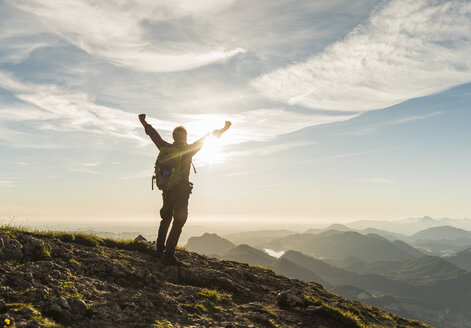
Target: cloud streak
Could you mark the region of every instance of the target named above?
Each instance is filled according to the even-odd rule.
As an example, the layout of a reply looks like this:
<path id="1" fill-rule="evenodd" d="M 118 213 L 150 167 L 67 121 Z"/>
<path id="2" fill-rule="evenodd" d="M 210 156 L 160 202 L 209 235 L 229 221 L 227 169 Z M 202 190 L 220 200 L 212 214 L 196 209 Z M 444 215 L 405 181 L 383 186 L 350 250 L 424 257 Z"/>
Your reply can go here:
<path id="1" fill-rule="evenodd" d="M 124 110 L 96 104 L 92 98 L 83 92 L 74 91 L 55 85 L 24 82 L 7 73 L 0 71 L 0 88 L 7 90 L 13 94 L 19 103 L 2 106 L 0 110 L 0 123 L 13 122 L 19 122 L 23 124 L 32 123 L 32 129 L 59 133 L 70 132 L 77 132 L 94 133 L 137 142 L 142 145 L 149 143 L 149 139 L 144 135 L 136 114 Z M 217 128 L 221 128 L 225 120 L 231 120 L 234 126 L 227 132 L 222 141 L 227 144 L 236 144 L 251 141 L 265 141 L 281 135 L 290 133 L 306 127 L 351 119 L 358 114 L 341 115 L 311 114 L 298 113 L 280 108 L 269 108 L 248 111 L 235 114 L 175 114 L 172 118 L 165 120 L 159 120 L 149 117 L 148 121 L 165 136 L 176 126 L 182 124 L 186 126 L 189 132 L 190 141 L 197 138 Z M 295 143 L 287 148 L 301 145 Z M 25 132 L 14 132 L 20 136 Z M 0 134 L 0 138 L 4 139 L 7 137 Z M 15 143 L 10 137 L 7 141 Z M 279 149 L 271 149 L 272 153 Z M 10 132 L 6 134 L 11 136 Z"/>
<path id="2" fill-rule="evenodd" d="M 167 72 L 192 69 L 218 62 L 222 62 L 247 50 L 241 48 L 225 49 L 222 45 L 206 44 L 202 42 L 195 42 L 175 44 L 155 43 L 148 34 L 145 26 L 156 22 L 169 21 L 190 16 L 213 14 L 230 4 L 233 0 L 177 1 L 179 2 L 137 0 L 95 2 L 80 0 L 71 2 L 65 1 L 44 0 L 22 1 L 8 1 L 11 6 L 36 18 L 41 24 L 37 24 L 37 29 L 57 35 L 93 56 L 101 58 L 115 65 L 128 67 L 136 70 L 150 72 Z M 25 47 L 22 51 L 24 57 L 31 49 Z"/>
<path id="3" fill-rule="evenodd" d="M 96 133 L 143 142 L 143 138 L 135 131 L 139 124 L 134 114 L 122 110 L 94 104 L 92 100 L 84 93 L 69 91 L 54 85 L 27 83 L 20 81 L 8 74 L 0 72 L 0 87 L 11 92 L 22 104 L 2 107 L 0 111 L 0 122 L 34 122 L 35 129 L 62 132 L 82 131 Z"/>
<path id="4" fill-rule="evenodd" d="M 347 120 L 358 116 L 358 114 L 339 115 L 319 114 L 309 114 L 299 113 L 281 108 L 268 108 L 262 109 L 252 110 L 235 114 L 222 114 L 218 115 L 206 114 L 181 115 L 182 119 L 187 123 L 188 132 L 197 131 L 201 134 L 208 129 L 221 127 L 217 125 L 223 124 L 225 120 L 230 120 L 233 124 L 232 128 L 224 135 L 230 141 L 226 143 L 240 143 L 250 141 L 265 141 L 276 137 L 282 135 L 291 133 L 307 127 Z"/>
<path id="5" fill-rule="evenodd" d="M 436 93 L 471 80 L 471 2 L 458 0 L 442 2 L 422 0 L 416 1 L 394 0 L 376 9 L 367 21 L 350 32 L 343 40 L 333 44 L 322 52 L 301 63 L 288 66 L 261 76 L 253 81 L 252 85 L 268 97 L 291 104 L 297 104 L 316 109 L 355 111 L 364 111 L 383 108 L 402 102 L 408 99 Z"/>

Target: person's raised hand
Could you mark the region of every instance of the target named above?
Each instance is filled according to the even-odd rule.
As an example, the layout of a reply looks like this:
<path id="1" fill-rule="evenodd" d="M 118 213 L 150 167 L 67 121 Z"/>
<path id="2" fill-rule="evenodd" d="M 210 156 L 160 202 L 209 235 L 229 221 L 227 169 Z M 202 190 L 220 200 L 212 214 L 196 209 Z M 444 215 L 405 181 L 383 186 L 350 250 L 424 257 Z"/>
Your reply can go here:
<path id="1" fill-rule="evenodd" d="M 139 119 L 142 124 L 145 124 L 146 122 L 146 114 L 141 114 L 137 116 L 139 117 Z"/>
<path id="2" fill-rule="evenodd" d="M 224 132 L 228 130 L 231 125 L 231 122 L 229 121 L 225 121 L 225 126 L 221 129 L 219 130 L 215 130 L 211 133 L 215 136 L 219 138 Z"/>

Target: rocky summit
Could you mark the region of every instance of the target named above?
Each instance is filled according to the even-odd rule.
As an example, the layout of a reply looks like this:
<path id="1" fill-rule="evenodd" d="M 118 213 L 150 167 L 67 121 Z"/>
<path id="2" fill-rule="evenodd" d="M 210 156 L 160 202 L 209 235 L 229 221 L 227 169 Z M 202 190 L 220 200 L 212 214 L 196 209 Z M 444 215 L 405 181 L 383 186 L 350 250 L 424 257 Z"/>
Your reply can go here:
<path id="1" fill-rule="evenodd" d="M 178 249 L 177 256 L 184 264 L 179 266 L 167 266 L 156 256 L 151 243 L 142 238 L 131 241 L 119 241 L 82 234 L 32 232 L 3 226 L 0 230 L 0 327 L 202 327 L 429 327 L 421 322 L 405 319 L 355 301 L 351 301 L 329 292 L 316 282 L 305 282 L 275 274 L 272 270 L 237 262 L 220 260 Z"/>

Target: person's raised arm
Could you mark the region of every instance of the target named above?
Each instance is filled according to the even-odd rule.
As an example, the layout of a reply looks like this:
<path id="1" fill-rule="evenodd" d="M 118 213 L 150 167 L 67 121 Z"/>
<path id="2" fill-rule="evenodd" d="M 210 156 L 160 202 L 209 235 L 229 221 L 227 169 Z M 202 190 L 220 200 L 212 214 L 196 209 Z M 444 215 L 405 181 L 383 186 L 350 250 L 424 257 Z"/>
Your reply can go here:
<path id="1" fill-rule="evenodd" d="M 192 155 L 196 154 L 202 147 L 206 138 L 212 134 L 213 135 L 218 138 L 220 138 L 223 133 L 227 131 L 230 127 L 231 126 L 231 122 L 226 120 L 225 125 L 222 129 L 212 131 L 211 133 L 208 133 L 201 138 L 199 139 L 191 145 L 191 149 Z"/>
<path id="2" fill-rule="evenodd" d="M 146 114 L 140 114 L 138 117 L 145 130 L 145 133 L 149 136 L 156 146 L 160 149 L 161 147 L 170 145 L 170 144 L 162 139 L 160 135 L 150 124 L 146 122 Z"/>

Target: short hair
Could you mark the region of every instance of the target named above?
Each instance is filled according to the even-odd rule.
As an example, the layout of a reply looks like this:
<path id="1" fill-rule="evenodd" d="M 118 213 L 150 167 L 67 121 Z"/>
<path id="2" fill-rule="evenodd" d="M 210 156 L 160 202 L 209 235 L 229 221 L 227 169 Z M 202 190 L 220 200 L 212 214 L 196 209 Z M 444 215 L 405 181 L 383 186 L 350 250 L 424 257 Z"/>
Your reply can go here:
<path id="1" fill-rule="evenodd" d="M 177 135 L 187 135 L 187 131 L 184 127 L 180 125 L 173 130 L 172 135 L 175 141 L 177 139 Z"/>

